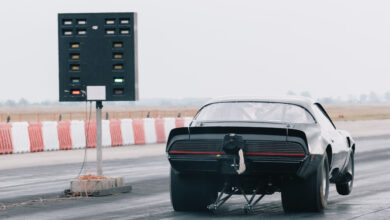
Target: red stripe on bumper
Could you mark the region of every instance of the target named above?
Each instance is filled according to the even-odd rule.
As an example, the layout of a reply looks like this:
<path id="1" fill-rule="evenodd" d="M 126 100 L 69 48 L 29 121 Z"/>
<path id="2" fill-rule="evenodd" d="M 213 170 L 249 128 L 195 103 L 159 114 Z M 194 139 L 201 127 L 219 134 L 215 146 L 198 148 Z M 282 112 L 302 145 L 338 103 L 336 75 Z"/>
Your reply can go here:
<path id="1" fill-rule="evenodd" d="M 305 154 L 289 153 L 246 153 L 246 155 L 251 156 L 251 155 L 254 156 L 306 156 Z M 222 154 L 222 152 L 210 152 L 192 151 L 169 151 L 169 153 L 174 154 Z"/>
<path id="2" fill-rule="evenodd" d="M 305 156 L 305 154 L 295 153 L 246 153 L 246 155 L 247 155 L 251 156 L 249 155 L 264 156 Z"/>
<path id="3" fill-rule="evenodd" d="M 221 152 L 208 152 L 192 151 L 169 151 L 169 153 L 176 154 L 221 154 Z"/>

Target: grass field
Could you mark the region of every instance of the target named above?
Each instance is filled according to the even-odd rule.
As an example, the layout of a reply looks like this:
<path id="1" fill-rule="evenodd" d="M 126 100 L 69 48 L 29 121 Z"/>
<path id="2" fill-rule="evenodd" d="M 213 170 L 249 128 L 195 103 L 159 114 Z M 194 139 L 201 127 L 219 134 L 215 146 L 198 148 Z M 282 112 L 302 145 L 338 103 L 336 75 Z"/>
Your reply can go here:
<path id="1" fill-rule="evenodd" d="M 89 106 L 79 107 L 81 106 L 71 107 L 66 106 L 62 107 L 43 107 L 13 108 L 0 108 L 0 122 L 6 122 L 9 115 L 12 122 L 21 121 L 57 121 L 61 117 L 62 120 L 86 120 L 90 117 L 92 121 L 96 118 L 95 111 L 95 106 L 93 105 L 91 110 Z M 133 107 L 125 106 L 127 107 L 115 106 L 107 106 L 103 108 L 103 118 L 115 119 L 128 118 L 158 117 L 176 117 L 180 115 L 180 117 L 193 117 L 197 111 L 197 107 L 173 107 L 169 106 L 147 107 L 143 107 L 137 106 Z"/>
<path id="2" fill-rule="evenodd" d="M 54 121 L 59 120 L 60 116 L 64 120 L 84 120 L 88 119 L 90 109 L 85 107 L 46 107 L 34 106 L 36 107 L 0 108 L 0 122 L 5 122 L 10 115 L 11 122 L 20 121 Z M 147 107 L 137 106 L 133 107 L 111 106 L 103 107 L 103 119 L 107 116 L 111 119 L 131 118 L 156 117 L 176 117 L 179 115 L 182 117 L 193 117 L 196 113 L 199 107 L 195 106 L 184 107 L 164 106 Z M 363 120 L 390 119 L 390 105 L 327 105 L 325 108 L 333 120 L 338 121 Z M 92 105 L 91 120 L 95 119 L 95 109 Z"/>
<path id="3" fill-rule="evenodd" d="M 386 119 L 390 119 L 390 105 L 330 105 L 328 106 L 324 106 L 332 119 L 336 121 L 343 121 L 364 120 L 373 120 Z"/>

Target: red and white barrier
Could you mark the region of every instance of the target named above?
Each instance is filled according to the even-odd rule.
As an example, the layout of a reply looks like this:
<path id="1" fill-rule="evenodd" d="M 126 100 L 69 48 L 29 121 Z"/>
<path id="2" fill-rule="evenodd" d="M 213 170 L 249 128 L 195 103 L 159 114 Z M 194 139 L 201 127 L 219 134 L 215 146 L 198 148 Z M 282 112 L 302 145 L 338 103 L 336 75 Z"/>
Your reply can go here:
<path id="1" fill-rule="evenodd" d="M 184 127 L 184 122 L 185 124 L 184 118 L 176 118 L 175 121 L 175 126 L 176 128 L 180 127 Z"/>
<path id="2" fill-rule="evenodd" d="M 40 122 L 30 122 L 28 128 L 29 137 L 30 141 L 30 152 L 37 152 L 44 151 L 44 147 L 42 129 L 42 123 Z"/>
<path id="3" fill-rule="evenodd" d="M 121 124 L 121 129 L 123 145 L 131 145 L 135 143 L 134 140 L 134 135 L 132 123 L 132 119 L 122 119 L 120 120 Z"/>
<path id="4" fill-rule="evenodd" d="M 86 126 L 83 121 L 79 120 L 81 121 L 71 121 L 70 124 L 70 131 L 72 143 L 72 148 L 74 149 L 85 148 L 86 144 L 86 133 L 84 127 Z M 89 136 L 88 137 L 89 139 Z"/>
<path id="5" fill-rule="evenodd" d="M 72 145 L 71 130 L 71 125 L 70 121 L 60 121 L 59 123 L 58 121 L 57 132 L 58 132 L 59 146 L 60 150 L 67 150 L 72 149 Z"/>
<path id="6" fill-rule="evenodd" d="M 10 154 L 13 152 L 13 148 L 11 132 L 11 124 L 5 123 L 0 123 L 0 154 Z"/>
<path id="7" fill-rule="evenodd" d="M 102 146 L 106 147 L 111 146 L 111 141 L 110 128 L 110 124 L 109 120 L 102 120 Z"/>
<path id="8" fill-rule="evenodd" d="M 110 120 L 110 128 L 111 142 L 111 146 L 122 146 L 123 144 L 122 132 L 121 127 L 121 121 L 119 120 Z"/>
<path id="9" fill-rule="evenodd" d="M 86 121 L 85 124 L 85 128 L 86 146 L 88 148 L 95 148 L 96 146 L 96 121 Z"/>
<path id="10" fill-rule="evenodd" d="M 14 149 L 13 153 L 23 153 L 30 152 L 30 141 L 29 137 L 28 128 L 29 124 L 26 122 L 15 122 L 11 124 L 12 128 L 11 129 L 12 138 Z"/>
<path id="11" fill-rule="evenodd" d="M 184 127 L 189 127 L 190 123 L 192 122 L 193 118 L 189 117 L 185 117 L 184 120 Z"/>
<path id="12" fill-rule="evenodd" d="M 156 118 L 155 121 L 155 126 L 156 138 L 156 142 L 159 143 L 164 143 L 166 140 L 166 136 L 164 124 L 164 119 L 160 118 Z"/>
<path id="13" fill-rule="evenodd" d="M 144 121 L 143 119 L 134 119 L 132 124 L 133 128 L 134 136 L 134 141 L 136 145 L 143 144 L 147 143 L 146 142 L 145 138 Z"/>
<path id="14" fill-rule="evenodd" d="M 144 118 L 143 124 L 144 123 L 145 141 L 146 144 L 157 143 L 156 129 L 155 124 L 155 119 L 151 118 Z"/>
<path id="15" fill-rule="evenodd" d="M 96 121 L 74 121 L 66 121 L 56 122 L 52 121 L 38 122 L 30 122 L 0 123 L 0 154 L 18 153 L 31 152 L 78 149 L 87 147 L 92 148 L 96 147 Z M 144 118 L 142 119 L 102 120 L 102 145 L 106 147 L 111 146 L 119 146 L 136 144 L 137 145 L 157 143 L 165 143 L 172 128 L 188 126 L 192 119 L 190 118 Z"/>
<path id="16" fill-rule="evenodd" d="M 42 122 L 42 132 L 44 148 L 44 151 L 59 150 L 59 142 L 58 133 L 57 122 L 51 121 L 46 121 Z"/>
<path id="17" fill-rule="evenodd" d="M 164 124 L 166 139 L 167 140 L 169 136 L 171 130 L 176 127 L 175 118 L 164 118 Z"/>

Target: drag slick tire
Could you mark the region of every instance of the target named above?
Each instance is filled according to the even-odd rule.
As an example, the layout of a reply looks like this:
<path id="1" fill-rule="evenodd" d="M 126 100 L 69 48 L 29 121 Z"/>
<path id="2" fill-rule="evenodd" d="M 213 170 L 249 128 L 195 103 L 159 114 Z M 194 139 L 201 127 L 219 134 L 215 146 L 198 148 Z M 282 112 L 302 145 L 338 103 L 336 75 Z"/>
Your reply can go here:
<path id="1" fill-rule="evenodd" d="M 171 202 L 173 207 L 175 211 L 207 211 L 207 206 L 215 201 L 217 197 L 217 189 L 216 182 L 214 177 L 210 175 L 180 174 L 171 168 L 170 176 L 171 180 L 170 189 Z"/>
<path id="2" fill-rule="evenodd" d="M 350 158 L 347 166 L 345 175 L 347 175 L 350 177 L 344 177 L 349 179 L 349 181 L 341 183 L 336 183 L 336 188 L 337 192 L 341 195 L 348 195 L 352 192 L 354 176 L 354 155 L 352 152 L 350 155 Z"/>
<path id="3" fill-rule="evenodd" d="M 283 208 L 286 213 L 297 212 L 321 212 L 327 205 L 327 200 L 329 192 L 329 164 L 328 159 L 326 153 L 323 157 L 322 162 L 314 173 L 305 179 L 298 178 L 286 183 L 281 190 L 282 202 Z"/>

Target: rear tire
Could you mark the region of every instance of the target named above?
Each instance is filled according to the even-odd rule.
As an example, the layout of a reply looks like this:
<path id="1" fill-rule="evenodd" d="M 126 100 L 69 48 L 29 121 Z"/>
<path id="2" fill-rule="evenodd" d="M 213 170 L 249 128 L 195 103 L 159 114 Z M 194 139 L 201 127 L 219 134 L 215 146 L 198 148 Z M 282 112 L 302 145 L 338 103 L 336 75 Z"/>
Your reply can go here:
<path id="1" fill-rule="evenodd" d="M 207 206 L 215 201 L 217 197 L 217 185 L 214 177 L 210 175 L 193 175 L 185 174 L 187 175 L 176 173 L 171 167 L 171 171 L 170 175 L 171 179 L 170 189 L 171 201 L 174 211 L 207 211 Z"/>
<path id="2" fill-rule="evenodd" d="M 354 177 L 354 157 L 353 153 L 351 153 L 349 162 L 347 166 L 345 175 L 351 175 L 351 177 L 350 181 L 342 183 L 336 183 L 336 187 L 337 191 L 340 195 L 348 195 L 352 192 Z"/>
<path id="3" fill-rule="evenodd" d="M 321 212 L 327 206 L 327 202 L 329 191 L 329 164 L 328 159 L 326 153 L 325 154 L 322 162 L 314 173 L 305 179 L 296 179 L 292 181 L 285 184 L 281 191 L 283 210 L 288 213 L 293 212 Z"/>

